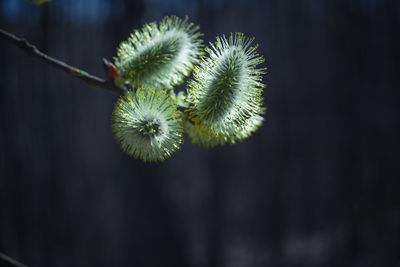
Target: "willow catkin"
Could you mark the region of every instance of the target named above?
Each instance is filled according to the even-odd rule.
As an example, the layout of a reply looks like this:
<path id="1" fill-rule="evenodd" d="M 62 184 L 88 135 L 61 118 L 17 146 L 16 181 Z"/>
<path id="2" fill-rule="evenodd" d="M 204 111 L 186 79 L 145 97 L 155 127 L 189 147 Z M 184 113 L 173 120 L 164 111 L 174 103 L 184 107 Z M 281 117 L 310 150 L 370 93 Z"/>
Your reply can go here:
<path id="1" fill-rule="evenodd" d="M 203 50 L 203 41 L 199 38 L 203 35 L 198 31 L 199 27 L 187 22 L 189 18 L 181 19 L 175 16 L 167 16 L 162 19 L 160 23 L 149 23 L 144 25 L 141 30 L 135 30 L 130 36 L 128 40 L 121 43 L 117 51 L 117 56 L 115 59 L 115 63 L 122 73 L 116 80 L 117 85 L 119 84 L 128 83 L 132 86 L 142 86 L 167 89 L 171 89 L 176 85 L 182 82 L 184 77 L 188 75 L 196 64 L 198 63 Z"/>
<path id="2" fill-rule="evenodd" d="M 183 132 L 182 119 L 171 97 L 164 91 L 157 91 L 154 89 L 140 87 L 136 92 L 128 90 L 124 96 L 120 97 L 116 103 L 112 117 L 112 129 L 115 138 L 119 143 L 122 150 L 128 155 L 146 162 L 150 161 L 162 161 L 172 156 L 178 150 L 183 142 Z"/>
<path id="3" fill-rule="evenodd" d="M 207 48 L 208 57 L 204 58 L 198 67 L 194 68 L 194 77 L 188 84 L 188 100 L 191 104 L 189 117 L 195 126 L 186 131 L 197 142 L 212 146 L 217 144 L 234 143 L 247 137 L 263 123 L 261 115 L 263 111 L 261 94 L 264 87 L 261 76 L 265 73 L 265 69 L 256 67 L 265 60 L 256 53 L 257 46 L 250 46 L 253 40 L 246 37 L 241 33 L 230 34 L 228 40 L 225 36 L 217 38 L 216 44 L 211 44 L 211 48 Z"/>

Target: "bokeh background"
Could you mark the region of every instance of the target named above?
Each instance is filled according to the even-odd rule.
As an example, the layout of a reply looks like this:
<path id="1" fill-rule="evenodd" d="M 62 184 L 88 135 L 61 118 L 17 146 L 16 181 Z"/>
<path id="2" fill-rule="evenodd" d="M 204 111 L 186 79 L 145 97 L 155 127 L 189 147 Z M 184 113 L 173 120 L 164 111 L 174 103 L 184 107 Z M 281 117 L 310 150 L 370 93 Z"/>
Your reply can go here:
<path id="1" fill-rule="evenodd" d="M 265 104 L 268 108 L 264 125 L 252 137 L 237 145 L 210 149 L 194 146 L 187 138 L 181 151 L 164 163 L 146 164 L 125 156 L 113 138 L 110 128 L 110 118 L 116 98 L 108 92 L 90 88 L 80 81 L 31 58 L 4 40 L 0 40 L 0 251 L 30 266 L 259 267 L 276 266 L 299 267 L 374 266 L 385 267 L 400 266 L 400 117 L 400 30 L 400 1 L 392 0 L 148 0 L 55 0 L 43 6 L 34 6 L 23 0 L 0 0 L 0 27 L 28 40 L 49 55 L 103 77 L 101 57 L 113 58 L 118 44 L 143 23 L 159 20 L 165 15 L 189 16 L 191 21 L 200 25 L 206 42 L 214 41 L 217 35 L 239 31 L 256 38 L 260 54 L 265 55 L 268 73 L 265 77 Z"/>

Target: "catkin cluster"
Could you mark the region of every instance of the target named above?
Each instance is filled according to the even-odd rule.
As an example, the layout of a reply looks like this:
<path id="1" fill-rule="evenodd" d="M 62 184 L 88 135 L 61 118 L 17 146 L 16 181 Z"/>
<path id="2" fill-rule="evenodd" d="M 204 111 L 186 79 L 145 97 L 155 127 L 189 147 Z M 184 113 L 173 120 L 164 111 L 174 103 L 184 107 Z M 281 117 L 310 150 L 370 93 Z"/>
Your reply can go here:
<path id="1" fill-rule="evenodd" d="M 141 30 L 135 30 L 128 39 L 120 44 L 114 61 L 120 73 L 115 79 L 116 85 L 131 88 L 116 102 L 112 118 L 112 130 L 123 151 L 130 156 L 145 161 L 163 161 L 175 153 L 183 142 L 183 132 L 187 133 L 193 142 L 209 148 L 218 145 L 233 144 L 248 137 L 262 125 L 264 111 L 262 93 L 264 86 L 261 79 L 266 70 L 257 66 L 265 60 L 256 52 L 257 46 L 252 44 L 254 39 L 246 37 L 241 33 L 230 34 L 229 37 L 217 37 L 216 42 L 205 48 L 198 27 L 184 19 L 173 16 L 163 18 L 160 23 L 145 24 Z M 181 83 L 193 71 L 192 79 L 188 81 L 186 93 L 175 94 L 173 88 Z"/>

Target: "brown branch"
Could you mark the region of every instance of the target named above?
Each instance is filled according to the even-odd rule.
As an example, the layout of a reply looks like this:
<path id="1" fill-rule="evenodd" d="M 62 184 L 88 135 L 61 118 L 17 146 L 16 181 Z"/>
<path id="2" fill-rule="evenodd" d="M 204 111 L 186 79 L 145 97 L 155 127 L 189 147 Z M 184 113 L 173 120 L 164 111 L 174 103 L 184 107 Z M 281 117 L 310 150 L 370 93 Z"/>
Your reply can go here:
<path id="1" fill-rule="evenodd" d="M 14 45 L 25 51 L 28 55 L 45 63 L 51 66 L 59 69 L 71 75 L 84 81 L 88 85 L 94 88 L 102 88 L 108 90 L 117 95 L 122 95 L 126 89 L 116 86 L 112 80 L 105 80 L 96 76 L 90 74 L 80 69 L 71 66 L 59 60 L 53 58 L 47 55 L 40 51 L 33 45 L 28 42 L 24 39 L 18 37 L 4 30 L 0 29 L 0 38 L 4 39 L 10 42 Z"/>
<path id="2" fill-rule="evenodd" d="M 27 266 L 19 262 L 4 254 L 0 252 L 0 259 L 14 266 L 19 267 L 27 267 Z"/>
<path id="3" fill-rule="evenodd" d="M 80 69 L 71 66 L 62 61 L 56 59 L 51 57 L 37 49 L 36 47 L 25 40 L 16 36 L 15 35 L 1 29 L 0 30 L 0 38 L 4 39 L 23 50 L 30 56 L 43 62 L 53 67 L 61 70 L 77 78 L 82 80 L 91 87 L 96 88 L 102 88 L 110 91 L 116 95 L 123 95 L 126 89 L 116 86 L 112 80 L 105 80 L 96 76 L 90 74 Z M 187 107 L 178 104 L 177 107 L 180 112 L 186 113 Z"/>

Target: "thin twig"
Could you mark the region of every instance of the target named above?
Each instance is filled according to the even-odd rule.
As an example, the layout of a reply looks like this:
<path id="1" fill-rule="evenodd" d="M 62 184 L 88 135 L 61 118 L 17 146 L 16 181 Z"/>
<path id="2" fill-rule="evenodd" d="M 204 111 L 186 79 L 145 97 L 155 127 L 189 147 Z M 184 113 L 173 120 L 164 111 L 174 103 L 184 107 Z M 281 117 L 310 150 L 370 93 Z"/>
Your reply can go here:
<path id="1" fill-rule="evenodd" d="M 28 267 L 28 266 L 21 263 L 4 254 L 0 252 L 0 259 L 14 266 L 19 267 Z"/>
<path id="2" fill-rule="evenodd" d="M 108 90 L 117 95 L 123 95 L 126 89 L 116 86 L 112 80 L 105 80 L 96 76 L 90 74 L 85 71 L 71 66 L 62 61 L 56 59 L 51 57 L 37 49 L 36 47 L 28 42 L 24 39 L 18 37 L 13 34 L 1 29 L 0 30 L 0 38 L 4 39 L 23 50 L 30 56 L 43 62 L 51 66 L 61 70 L 71 75 L 84 81 L 88 85 L 95 88 L 102 88 Z M 184 113 L 187 111 L 187 107 L 178 104 L 177 106 L 178 110 Z"/>
<path id="3" fill-rule="evenodd" d="M 92 87 L 97 88 L 102 88 L 110 91 L 117 95 L 122 95 L 124 92 L 126 90 L 115 85 L 113 81 L 109 80 L 105 80 L 96 76 L 90 74 L 80 69 L 71 66 L 59 60 L 53 58 L 47 55 L 40 51 L 33 45 L 26 41 L 25 39 L 19 38 L 15 35 L 1 29 L 0 30 L 0 37 L 10 42 L 14 45 L 25 51 L 28 55 L 45 63 L 51 66 L 59 69 L 69 74 L 82 80 L 87 84 Z"/>

